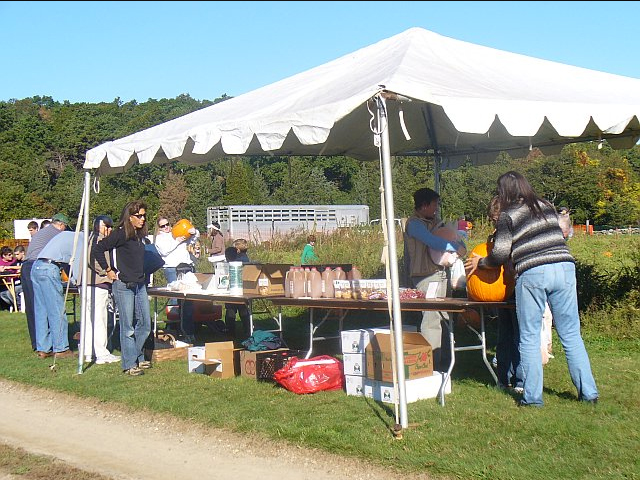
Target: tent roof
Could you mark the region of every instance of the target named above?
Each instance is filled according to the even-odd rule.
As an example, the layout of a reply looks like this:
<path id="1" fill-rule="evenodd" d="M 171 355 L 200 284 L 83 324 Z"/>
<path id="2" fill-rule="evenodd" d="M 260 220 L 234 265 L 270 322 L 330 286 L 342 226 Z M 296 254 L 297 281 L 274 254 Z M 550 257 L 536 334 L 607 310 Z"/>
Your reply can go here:
<path id="1" fill-rule="evenodd" d="M 558 147 L 569 142 L 605 139 L 615 148 L 631 148 L 640 137 L 640 80 L 557 63 L 498 50 L 453 39 L 419 28 L 414 28 L 312 69 L 250 92 L 114 141 L 104 143 L 88 151 L 84 167 L 105 173 L 124 170 L 135 162 L 146 163 L 178 160 L 195 165 L 230 155 L 344 155 L 365 159 L 378 159 L 378 148 L 373 144 L 369 98 L 382 91 L 400 95 L 399 101 L 387 101 L 391 155 L 420 153 L 432 149 L 441 153 L 445 161 L 443 168 L 452 167 L 467 159 L 477 162 L 492 161 L 501 149 L 522 155 L 532 147 Z"/>

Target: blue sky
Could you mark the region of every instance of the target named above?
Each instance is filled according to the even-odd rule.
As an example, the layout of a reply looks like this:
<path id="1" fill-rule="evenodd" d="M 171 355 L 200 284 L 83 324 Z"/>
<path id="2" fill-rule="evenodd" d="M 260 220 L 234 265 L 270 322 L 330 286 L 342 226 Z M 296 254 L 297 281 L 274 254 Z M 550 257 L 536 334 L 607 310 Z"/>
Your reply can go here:
<path id="1" fill-rule="evenodd" d="M 62 102 L 110 102 L 119 97 L 123 101 L 172 98 L 185 93 L 198 100 L 212 100 L 224 94 L 236 96 L 324 63 L 413 27 L 421 27 L 449 37 L 503 50 L 610 73 L 640 78 L 640 65 L 635 50 L 640 9 L 640 2 L 317 2 L 11 2 L 0 2 L 0 40 L 3 71 L 0 77 L 0 102 L 40 95 Z"/>

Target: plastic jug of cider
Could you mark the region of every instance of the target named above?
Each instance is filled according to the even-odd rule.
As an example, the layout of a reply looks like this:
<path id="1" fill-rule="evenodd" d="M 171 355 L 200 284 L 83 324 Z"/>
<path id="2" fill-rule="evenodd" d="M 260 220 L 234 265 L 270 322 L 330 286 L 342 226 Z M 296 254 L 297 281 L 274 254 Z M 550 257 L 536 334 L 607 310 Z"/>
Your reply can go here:
<path id="1" fill-rule="evenodd" d="M 291 298 L 292 294 L 292 289 L 291 284 L 293 280 L 292 272 L 294 268 L 293 266 L 289 268 L 285 274 L 284 290 L 284 294 L 286 298 Z"/>
<path id="2" fill-rule="evenodd" d="M 306 281 L 305 277 L 305 273 L 302 267 L 296 267 L 292 274 L 293 281 L 292 282 L 292 298 L 300 298 L 305 296 L 305 285 Z"/>
<path id="3" fill-rule="evenodd" d="M 334 286 L 333 281 L 335 277 L 334 271 L 329 267 L 326 267 L 323 271 L 321 275 L 322 289 L 322 298 L 334 298 Z"/>
<path id="4" fill-rule="evenodd" d="M 352 280 L 358 280 L 362 279 L 362 275 L 360 271 L 357 266 L 353 265 L 351 270 L 349 271 L 347 275 L 347 279 Z"/>
<path id="5" fill-rule="evenodd" d="M 311 267 L 308 273 L 307 280 L 307 296 L 314 298 L 322 298 L 322 278 L 320 273 L 315 267 Z"/>

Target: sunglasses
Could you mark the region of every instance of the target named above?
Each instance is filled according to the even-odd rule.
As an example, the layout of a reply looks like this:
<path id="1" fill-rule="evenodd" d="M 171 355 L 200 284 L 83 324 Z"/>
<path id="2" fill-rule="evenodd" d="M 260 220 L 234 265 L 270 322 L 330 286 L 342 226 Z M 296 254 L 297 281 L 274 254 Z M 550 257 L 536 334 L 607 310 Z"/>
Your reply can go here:
<path id="1" fill-rule="evenodd" d="M 165 228 L 170 226 L 170 224 L 169 223 L 165 224 L 159 225 L 159 228 Z"/>
<path id="2" fill-rule="evenodd" d="M 146 214 L 130 214 L 133 216 L 139 219 L 143 219 L 146 218 Z"/>

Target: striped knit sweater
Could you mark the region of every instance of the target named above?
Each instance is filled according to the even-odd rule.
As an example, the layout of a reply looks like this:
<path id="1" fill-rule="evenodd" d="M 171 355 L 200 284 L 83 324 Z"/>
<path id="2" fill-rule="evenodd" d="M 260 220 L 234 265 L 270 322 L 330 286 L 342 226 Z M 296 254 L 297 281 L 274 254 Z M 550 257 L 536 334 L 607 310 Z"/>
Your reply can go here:
<path id="1" fill-rule="evenodd" d="M 540 265 L 563 262 L 574 262 L 574 258 L 570 253 L 558 222 L 558 216 L 553 206 L 539 202 L 545 218 L 538 218 L 532 215 L 527 206 L 523 204 L 515 205 L 500 214 L 494 239 L 494 246 L 490 255 L 480 260 L 479 268 L 494 268 L 506 263 L 510 256 L 517 275 Z"/>

